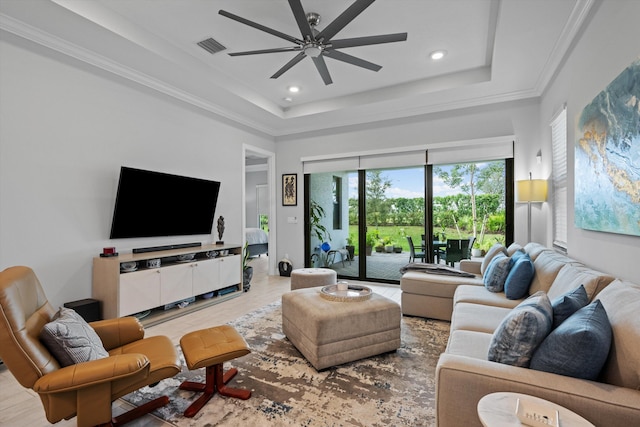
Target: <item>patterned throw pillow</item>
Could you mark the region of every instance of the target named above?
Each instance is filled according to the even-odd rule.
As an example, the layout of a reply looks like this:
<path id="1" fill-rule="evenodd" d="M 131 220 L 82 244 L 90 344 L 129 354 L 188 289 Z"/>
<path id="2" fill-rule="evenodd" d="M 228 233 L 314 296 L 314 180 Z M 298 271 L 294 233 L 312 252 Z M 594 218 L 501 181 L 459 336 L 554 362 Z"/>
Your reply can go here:
<path id="1" fill-rule="evenodd" d="M 551 303 L 546 293 L 539 291 L 522 302 L 511 311 L 503 320 L 494 333 L 489 347 L 488 360 L 505 364 L 522 367 L 528 367 L 534 351 L 550 332 L 552 323 L 552 310 Z"/>
<path id="2" fill-rule="evenodd" d="M 508 299 L 519 299 L 524 297 L 528 294 L 529 288 L 535 272 L 534 265 L 529 256 L 529 255 L 518 250 L 512 257 L 512 263 L 504 284 L 504 288 L 505 294 Z"/>
<path id="3" fill-rule="evenodd" d="M 483 282 L 487 290 L 494 292 L 503 292 L 505 281 L 508 275 L 511 259 L 503 254 L 499 252 L 492 260 L 483 277 Z"/>
<path id="4" fill-rule="evenodd" d="M 578 310 L 550 333 L 533 355 L 530 366 L 533 369 L 582 379 L 593 380 L 597 378 L 607 359 L 611 345 L 612 335 L 611 326 L 605 309 L 599 299 Z"/>
<path id="5" fill-rule="evenodd" d="M 588 304 L 588 297 L 584 285 L 580 285 L 579 287 L 557 298 L 552 301 L 553 315 L 553 329 L 557 328 L 565 320 L 577 311 Z"/>
<path id="6" fill-rule="evenodd" d="M 103 345 L 101 340 L 92 327 L 79 315 L 74 310 L 62 307 L 56 314 L 51 322 L 47 323 L 43 328 L 40 334 L 40 339 L 60 364 L 63 367 L 78 363 L 105 358 L 109 356 Z"/>
<path id="7" fill-rule="evenodd" d="M 481 274 L 484 275 L 490 263 L 497 254 L 501 253 L 508 257 L 506 248 L 502 244 L 496 243 L 489 250 L 486 254 L 481 265 Z"/>

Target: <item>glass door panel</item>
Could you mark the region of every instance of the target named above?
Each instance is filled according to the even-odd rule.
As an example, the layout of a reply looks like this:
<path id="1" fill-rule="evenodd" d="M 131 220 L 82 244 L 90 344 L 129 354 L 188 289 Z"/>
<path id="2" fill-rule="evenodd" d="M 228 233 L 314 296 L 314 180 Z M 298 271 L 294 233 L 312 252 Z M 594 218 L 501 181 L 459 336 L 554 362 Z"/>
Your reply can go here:
<path id="1" fill-rule="evenodd" d="M 446 259 L 446 241 L 470 239 L 473 248 L 487 251 L 495 242 L 505 243 L 506 218 L 505 197 L 506 164 L 504 160 L 499 161 L 442 165 L 433 166 L 433 222 L 434 252 L 438 246 L 436 261 L 456 265 L 459 256 L 452 254 L 449 260 Z M 465 258 L 471 257 L 473 251 L 470 249 L 461 255 Z M 481 256 L 480 251 L 475 251 L 477 256 Z"/>
<path id="2" fill-rule="evenodd" d="M 366 234 L 368 245 L 372 246 L 372 253 L 366 257 L 366 279 L 370 280 L 398 282 L 401 277 L 399 269 L 415 257 L 417 261 L 424 261 L 424 249 L 423 244 L 425 209 L 424 196 L 425 192 L 424 167 L 366 170 L 365 206 L 366 218 Z M 413 256 L 408 237 L 413 243 Z"/>
<path id="3" fill-rule="evenodd" d="M 355 180 L 355 190 L 357 196 L 357 172 L 339 171 L 341 172 L 316 173 L 308 175 L 309 195 L 309 215 L 310 237 L 308 243 L 311 256 L 310 265 L 314 267 L 329 268 L 336 270 L 339 275 L 350 277 L 358 277 L 357 252 L 357 240 L 358 221 L 357 208 L 355 214 L 351 209 L 350 199 L 352 190 L 351 186 Z"/>

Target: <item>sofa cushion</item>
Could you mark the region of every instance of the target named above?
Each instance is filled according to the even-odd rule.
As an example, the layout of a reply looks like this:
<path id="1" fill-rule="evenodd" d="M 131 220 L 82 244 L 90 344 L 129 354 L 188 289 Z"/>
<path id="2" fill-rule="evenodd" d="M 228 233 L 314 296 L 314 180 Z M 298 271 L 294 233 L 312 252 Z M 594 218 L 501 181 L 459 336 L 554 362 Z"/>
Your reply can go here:
<path id="1" fill-rule="evenodd" d="M 605 310 L 600 300 L 596 301 L 578 310 L 561 324 L 547 336 L 534 353 L 530 365 L 532 369 L 589 380 L 596 380 L 607 358 L 611 342 L 611 327 Z"/>
<path id="2" fill-rule="evenodd" d="M 552 301 L 553 315 L 553 323 L 552 328 L 555 329 L 568 318 L 577 311 L 588 304 L 589 300 L 585 289 L 583 285 L 580 285 L 579 287 L 557 298 Z"/>
<path id="3" fill-rule="evenodd" d="M 607 313 L 612 329 L 612 343 L 608 359 L 602 373 L 601 380 L 607 383 L 636 390 L 640 390 L 640 337 L 640 285 L 617 279 L 598 294 L 598 298 L 602 303 Z"/>
<path id="4" fill-rule="evenodd" d="M 522 256 L 518 256 L 521 252 L 517 251 L 512 258 L 512 265 L 510 269 L 504 285 L 505 296 L 509 299 L 519 299 L 524 297 L 528 294 L 529 288 L 535 272 L 533 263 L 528 254 L 523 254 Z"/>
<path id="5" fill-rule="evenodd" d="M 524 248 L 519 244 L 515 242 L 514 242 L 506 248 L 507 254 L 508 256 L 512 256 L 515 252 L 520 251 L 524 251 Z"/>
<path id="6" fill-rule="evenodd" d="M 581 264 L 564 255 L 551 250 L 547 250 L 541 252 L 534 261 L 535 272 L 529 290 L 531 294 L 541 291 L 548 292 L 551 286 L 559 272 L 567 264 L 577 265 L 581 265 Z"/>
<path id="7" fill-rule="evenodd" d="M 542 252 L 549 251 L 553 252 L 553 250 L 539 243 L 533 242 L 528 242 L 524 247 L 525 252 L 529 254 L 533 262 L 534 260 L 534 263 L 536 259 Z"/>
<path id="8" fill-rule="evenodd" d="M 402 291 L 407 293 L 423 295 L 435 296 L 443 298 L 452 298 L 459 284 L 463 284 L 481 286 L 483 285 L 482 278 L 478 277 L 464 277 L 435 274 L 431 274 L 414 271 L 408 271 L 402 275 L 400 286 Z"/>
<path id="9" fill-rule="evenodd" d="M 495 256 L 501 253 L 508 257 L 507 249 L 501 244 L 495 243 L 489 250 L 486 254 L 482 262 L 480 269 L 481 274 L 484 275 L 489 265 Z"/>
<path id="10" fill-rule="evenodd" d="M 454 297 L 454 306 L 460 303 L 465 302 L 477 304 L 481 304 L 490 306 L 510 308 L 511 309 L 515 307 L 524 300 L 510 300 L 505 297 L 504 293 L 496 293 L 488 292 L 484 286 L 474 286 L 462 285 L 457 287 Z"/>
<path id="11" fill-rule="evenodd" d="M 469 357 L 481 360 L 486 360 L 488 349 L 491 342 L 492 336 L 490 333 L 486 333 L 474 331 L 459 330 L 455 331 L 452 331 L 447 344 L 446 353 L 461 356 Z"/>
<path id="12" fill-rule="evenodd" d="M 41 340 L 60 364 L 63 367 L 79 363 L 108 357 L 109 353 L 105 349 L 100 338 L 92 327 L 78 314 L 72 309 L 62 307 L 56 314 L 51 322 L 45 324 L 40 334 Z"/>
<path id="13" fill-rule="evenodd" d="M 551 330 L 552 320 L 552 308 L 548 296 L 543 292 L 537 292 L 522 302 L 507 315 L 493 334 L 488 354 L 488 360 L 521 367 L 528 367 L 532 356 L 537 346 L 541 343 Z"/>
<path id="14" fill-rule="evenodd" d="M 511 259 L 502 253 L 498 253 L 490 263 L 483 276 L 484 287 L 491 292 L 503 292 L 505 281 L 509 273 L 509 269 L 511 264 Z"/>
<path id="15" fill-rule="evenodd" d="M 456 305 L 452 316 L 450 330 L 465 330 L 482 332 L 492 334 L 504 319 L 512 310 L 511 308 L 497 307 L 480 304 L 466 303 L 460 303 Z"/>
<path id="16" fill-rule="evenodd" d="M 548 292 L 549 297 L 552 300 L 575 289 L 580 285 L 584 285 L 588 301 L 592 301 L 596 295 L 610 283 L 614 280 L 614 277 L 581 265 L 568 264 L 561 269 L 553 282 Z"/>

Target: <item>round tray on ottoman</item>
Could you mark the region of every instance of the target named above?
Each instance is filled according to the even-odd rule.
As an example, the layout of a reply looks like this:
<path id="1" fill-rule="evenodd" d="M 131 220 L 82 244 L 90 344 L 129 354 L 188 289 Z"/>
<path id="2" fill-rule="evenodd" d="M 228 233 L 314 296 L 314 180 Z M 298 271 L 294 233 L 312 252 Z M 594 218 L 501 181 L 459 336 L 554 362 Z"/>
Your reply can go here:
<path id="1" fill-rule="evenodd" d="M 372 290 L 366 286 L 354 285 L 348 285 L 346 290 L 339 289 L 339 284 L 322 287 L 320 295 L 327 300 L 341 302 L 359 302 L 371 298 Z"/>

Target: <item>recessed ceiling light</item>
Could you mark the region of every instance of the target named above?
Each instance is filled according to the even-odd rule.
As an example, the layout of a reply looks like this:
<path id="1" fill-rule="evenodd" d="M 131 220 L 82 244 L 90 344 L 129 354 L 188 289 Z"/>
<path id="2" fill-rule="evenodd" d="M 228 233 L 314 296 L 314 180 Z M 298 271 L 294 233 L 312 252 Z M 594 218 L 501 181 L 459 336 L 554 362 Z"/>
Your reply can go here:
<path id="1" fill-rule="evenodd" d="M 430 55 L 429 55 L 432 60 L 439 60 L 443 58 L 446 54 L 447 52 L 444 50 L 438 50 L 430 53 Z"/>
<path id="2" fill-rule="evenodd" d="M 283 101 L 288 102 L 292 102 L 293 100 L 294 99 L 290 97 L 287 97 L 283 98 Z"/>
<path id="3" fill-rule="evenodd" d="M 294 93 L 298 93 L 300 90 L 301 89 L 297 86 L 289 86 L 288 89 L 289 92 Z"/>

